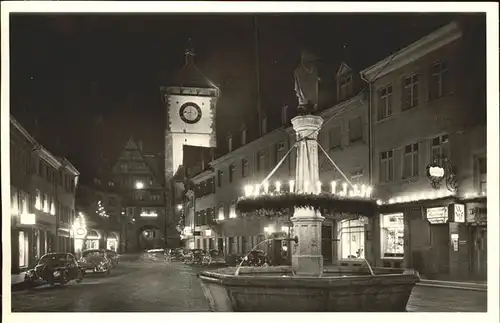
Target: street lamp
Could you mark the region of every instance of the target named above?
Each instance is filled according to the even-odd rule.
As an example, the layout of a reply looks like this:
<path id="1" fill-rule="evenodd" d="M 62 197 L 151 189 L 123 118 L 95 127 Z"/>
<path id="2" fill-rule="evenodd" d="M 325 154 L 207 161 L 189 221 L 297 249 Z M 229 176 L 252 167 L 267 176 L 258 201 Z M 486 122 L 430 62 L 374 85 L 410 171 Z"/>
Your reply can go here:
<path id="1" fill-rule="evenodd" d="M 144 187 L 144 183 L 141 181 L 137 181 L 135 184 L 136 189 L 143 189 Z"/>

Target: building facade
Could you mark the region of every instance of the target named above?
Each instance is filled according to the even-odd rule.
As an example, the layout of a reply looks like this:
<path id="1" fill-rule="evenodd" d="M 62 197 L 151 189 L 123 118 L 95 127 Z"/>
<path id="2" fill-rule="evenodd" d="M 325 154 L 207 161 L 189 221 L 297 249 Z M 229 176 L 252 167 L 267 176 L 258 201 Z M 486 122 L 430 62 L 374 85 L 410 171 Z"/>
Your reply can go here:
<path id="1" fill-rule="evenodd" d="M 485 69 L 478 60 L 472 60 L 472 53 L 485 50 L 468 38 L 466 31 L 457 23 L 451 23 L 363 71 L 362 76 L 370 82 L 371 96 L 372 143 L 371 160 L 373 171 L 373 180 L 381 206 L 379 218 L 375 225 L 373 239 L 381 242 L 375 245 L 380 256 L 374 261 L 377 265 L 414 267 L 427 276 L 450 275 L 456 277 L 486 277 L 486 230 L 483 219 L 476 221 L 475 217 L 484 218 L 486 203 L 486 110 L 484 84 L 485 76 L 477 73 Z M 435 170 L 443 172 L 433 176 Z"/>
<path id="2" fill-rule="evenodd" d="M 105 177 L 95 177 L 88 183 L 82 181 L 77 190 L 77 196 L 76 205 L 77 215 L 84 219 L 87 233 L 82 242 L 82 250 L 89 249 L 106 249 L 113 250 L 117 252 L 125 252 L 125 235 L 123 222 L 126 218 L 122 206 L 122 198 L 114 182 Z"/>
<path id="3" fill-rule="evenodd" d="M 344 63 L 340 65 L 333 90 L 338 96 L 334 107 L 319 112 L 325 121 L 317 139 L 323 149 L 319 152 L 320 176 L 324 190 L 332 180 L 340 182 L 346 178 L 358 185 L 371 185 L 379 206 L 377 216 L 367 219 L 354 215 L 340 222 L 335 215 L 325 215 L 322 246 L 325 263 L 348 258 L 364 258 L 376 266 L 414 267 L 427 277 L 449 276 L 486 278 L 486 221 L 486 137 L 485 70 L 484 66 L 485 48 L 476 35 L 471 37 L 468 23 L 462 21 L 451 23 L 358 73 Z M 235 210 L 235 201 L 244 194 L 244 185 L 260 183 L 271 171 L 275 171 L 268 182 L 281 181 L 281 189 L 287 189 L 287 182 L 295 176 L 295 156 L 293 150 L 278 168 L 273 170 L 294 144 L 295 139 L 292 128 L 286 126 L 267 133 L 251 143 L 246 143 L 246 128 L 237 136 L 228 136 L 227 153 L 211 162 L 211 168 L 194 177 L 198 184 L 214 176 L 214 189 L 202 192 L 189 191 L 191 199 L 203 201 L 203 209 L 214 208 L 209 218 L 215 217 L 218 229 L 209 231 L 216 249 L 222 241 L 224 254 L 243 254 L 258 244 L 276 259 L 286 259 L 288 247 L 284 242 L 263 242 L 268 237 L 286 236 L 290 226 L 289 218 L 242 217 Z M 202 209 L 195 203 L 190 206 L 195 217 Z M 195 234 L 201 235 L 205 227 L 195 227 Z M 241 137 L 241 145 L 232 141 Z M 208 249 L 201 241 L 198 247 Z M 359 87 L 359 80 L 364 80 L 364 86 Z"/>
<path id="4" fill-rule="evenodd" d="M 11 188 L 11 231 L 12 273 L 18 273 L 33 265 L 45 253 L 58 251 L 65 252 L 74 252 L 74 237 L 72 229 L 75 216 L 75 190 L 78 184 L 79 172 L 67 159 L 55 156 L 42 146 L 11 116 L 10 121 L 10 156 Z"/>
<path id="5" fill-rule="evenodd" d="M 143 152 L 141 143 L 130 138 L 112 168 L 112 178 L 122 198 L 122 207 L 124 213 L 122 234 L 125 238 L 125 244 L 124 249 L 128 252 L 147 249 L 160 248 L 165 247 L 165 232 L 167 224 L 166 213 L 166 201 L 162 178 L 159 171 L 157 160 L 157 156 L 147 154 Z"/>

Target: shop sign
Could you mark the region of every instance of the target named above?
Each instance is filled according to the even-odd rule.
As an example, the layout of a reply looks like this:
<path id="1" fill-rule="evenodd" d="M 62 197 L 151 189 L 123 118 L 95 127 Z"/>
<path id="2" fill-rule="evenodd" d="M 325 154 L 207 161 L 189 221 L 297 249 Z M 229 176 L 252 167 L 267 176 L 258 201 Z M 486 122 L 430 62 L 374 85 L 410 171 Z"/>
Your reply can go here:
<path id="1" fill-rule="evenodd" d="M 80 227 L 81 228 L 76 228 L 74 232 L 76 238 L 84 238 L 86 236 L 87 232 L 88 231 L 84 228 Z"/>
<path id="2" fill-rule="evenodd" d="M 444 206 L 440 207 L 428 208 L 426 210 L 426 216 L 428 221 L 432 224 L 438 224 L 447 223 L 448 219 L 448 206 Z"/>
<path id="3" fill-rule="evenodd" d="M 465 205 L 463 204 L 454 204 L 454 222 L 460 223 L 464 223 L 465 221 Z"/>
<path id="4" fill-rule="evenodd" d="M 36 218 L 35 214 L 31 213 L 21 213 L 20 216 L 20 223 L 24 225 L 32 225 L 36 224 Z"/>

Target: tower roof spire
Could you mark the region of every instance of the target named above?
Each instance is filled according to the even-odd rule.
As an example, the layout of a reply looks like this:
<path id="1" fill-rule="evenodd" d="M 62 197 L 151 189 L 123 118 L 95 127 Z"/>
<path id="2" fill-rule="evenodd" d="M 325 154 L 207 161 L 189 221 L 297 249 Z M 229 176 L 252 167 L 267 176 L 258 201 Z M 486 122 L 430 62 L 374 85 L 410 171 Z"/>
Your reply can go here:
<path id="1" fill-rule="evenodd" d="M 194 47 L 192 43 L 192 39 L 190 37 L 188 40 L 188 45 L 186 49 L 185 50 L 185 62 L 186 64 L 190 63 L 194 63 L 194 58 L 195 54 Z"/>

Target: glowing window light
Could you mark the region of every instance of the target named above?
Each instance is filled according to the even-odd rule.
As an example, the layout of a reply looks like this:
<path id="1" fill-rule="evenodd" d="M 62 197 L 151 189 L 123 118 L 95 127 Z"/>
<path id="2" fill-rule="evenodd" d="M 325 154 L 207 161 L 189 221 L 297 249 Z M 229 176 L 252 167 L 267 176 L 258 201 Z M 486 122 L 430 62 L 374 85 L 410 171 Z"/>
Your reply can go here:
<path id="1" fill-rule="evenodd" d="M 316 184 L 316 189 L 318 194 L 320 194 L 322 190 L 322 184 L 319 180 Z"/>
<path id="2" fill-rule="evenodd" d="M 143 189 L 144 187 L 144 183 L 140 181 L 137 181 L 135 184 L 136 189 Z"/>
<path id="3" fill-rule="evenodd" d="M 206 230 L 205 231 L 205 235 L 207 236 L 211 236 L 212 234 L 212 230 L 208 229 Z"/>
<path id="4" fill-rule="evenodd" d="M 390 204 L 394 204 L 396 202 L 394 198 L 390 198 L 389 201 Z"/>
<path id="5" fill-rule="evenodd" d="M 143 212 L 139 215 L 142 217 L 156 217 L 158 216 L 156 212 Z"/>
<path id="6" fill-rule="evenodd" d="M 377 204 L 380 205 L 384 204 L 383 203 L 380 199 L 378 201 L 377 199 Z"/>
<path id="7" fill-rule="evenodd" d="M 292 180 L 290 180 L 289 183 L 289 192 L 292 193 L 296 190 L 294 190 L 294 186 L 295 182 Z"/>
<path id="8" fill-rule="evenodd" d="M 353 190 L 353 196 L 357 196 L 359 195 L 358 186 L 359 185 L 355 184 L 353 186 L 352 192 Z"/>
<path id="9" fill-rule="evenodd" d="M 282 232 L 288 233 L 289 232 L 289 228 L 286 226 L 282 226 L 281 229 Z"/>
<path id="10" fill-rule="evenodd" d="M 263 185 L 264 187 L 264 193 L 267 194 L 268 194 L 269 190 L 269 184 L 266 180 Z"/>

